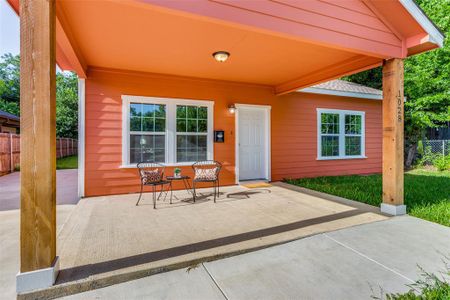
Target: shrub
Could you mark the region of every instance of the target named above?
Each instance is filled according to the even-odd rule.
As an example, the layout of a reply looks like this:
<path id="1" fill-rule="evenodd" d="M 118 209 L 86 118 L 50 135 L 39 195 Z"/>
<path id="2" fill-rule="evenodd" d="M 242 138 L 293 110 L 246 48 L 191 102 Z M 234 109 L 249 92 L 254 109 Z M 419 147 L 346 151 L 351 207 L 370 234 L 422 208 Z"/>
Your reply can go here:
<path id="1" fill-rule="evenodd" d="M 419 267 L 422 271 L 421 278 L 412 284 L 408 285 L 410 288 L 409 292 L 403 293 L 387 294 L 381 297 L 376 297 L 372 296 L 373 299 L 400 300 L 446 300 L 450 299 L 450 286 L 449 282 L 445 278 L 445 276 L 439 277 L 433 274 L 427 273 L 423 269 Z M 446 276 L 450 275 L 450 270 L 448 265 L 446 265 L 447 271 L 445 272 Z"/>
<path id="2" fill-rule="evenodd" d="M 432 146 L 426 146 L 424 149 L 422 145 L 422 148 L 421 153 L 422 151 L 421 157 L 418 162 L 419 167 L 420 166 L 423 166 L 432 164 L 432 163 L 436 157 L 436 154 L 433 153 L 431 147 Z"/>
<path id="3" fill-rule="evenodd" d="M 441 155 L 439 155 L 434 158 L 432 162 L 433 166 L 439 171 L 444 171 L 448 169 L 450 169 L 450 155 L 445 156 Z"/>

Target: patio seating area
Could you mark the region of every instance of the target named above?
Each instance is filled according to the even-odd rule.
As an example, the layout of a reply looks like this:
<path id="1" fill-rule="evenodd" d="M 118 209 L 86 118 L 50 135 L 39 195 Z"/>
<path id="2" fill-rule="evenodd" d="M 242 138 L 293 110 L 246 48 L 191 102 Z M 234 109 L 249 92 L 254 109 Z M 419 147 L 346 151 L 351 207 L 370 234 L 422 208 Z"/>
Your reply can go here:
<path id="1" fill-rule="evenodd" d="M 172 204 L 172 199 L 173 191 L 172 182 L 179 180 L 183 182 L 185 190 L 192 194 L 192 199 L 195 204 L 197 196 L 196 195 L 196 184 L 203 183 L 209 183 L 213 185 L 213 193 L 214 201 L 215 203 L 220 191 L 219 175 L 222 166 L 220 162 L 209 160 L 204 161 L 198 161 L 192 164 L 192 168 L 194 173 L 194 177 L 192 180 L 192 188 L 190 182 L 191 176 L 181 175 L 181 171 L 178 167 L 176 172 L 171 176 L 165 173 L 165 166 L 166 165 L 154 162 L 142 162 L 136 165 L 139 171 L 141 184 L 140 193 L 136 206 L 138 206 L 142 196 L 144 186 L 150 186 L 153 200 L 153 208 L 156 209 L 156 203 L 164 193 L 164 201 L 170 192 L 169 203 Z M 158 191 L 157 187 L 160 187 Z"/>
<path id="2" fill-rule="evenodd" d="M 220 194 L 215 204 L 212 188 L 197 190 L 197 201 L 193 203 L 191 194 L 186 191 L 174 191 L 172 204 L 162 198 L 157 202 L 157 209 L 153 209 L 152 193 L 144 193 L 139 205 L 135 205 L 138 194 L 106 196 L 82 199 L 58 236 L 58 253 L 60 257 L 61 269 L 56 285 L 44 292 L 53 295 L 65 295 L 109 285 L 179 268 L 194 267 L 200 262 L 213 260 L 275 245 L 319 233 L 387 219 L 377 208 L 359 203 L 310 191 L 305 192 L 300 188 L 281 183 L 273 183 L 249 188 L 242 186 L 229 186 L 221 187 Z"/>

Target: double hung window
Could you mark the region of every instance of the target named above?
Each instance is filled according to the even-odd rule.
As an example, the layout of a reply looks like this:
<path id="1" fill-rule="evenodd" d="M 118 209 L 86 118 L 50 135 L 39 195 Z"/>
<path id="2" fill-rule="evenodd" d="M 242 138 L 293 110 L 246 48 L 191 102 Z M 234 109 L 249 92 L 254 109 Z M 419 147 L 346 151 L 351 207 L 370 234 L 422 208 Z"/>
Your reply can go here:
<path id="1" fill-rule="evenodd" d="M 153 162 L 177 165 L 178 164 L 189 164 L 196 161 L 211 159 L 213 151 L 212 130 L 213 102 L 176 99 L 129 96 L 123 96 L 123 166 L 132 166 L 140 162 Z"/>
<path id="2" fill-rule="evenodd" d="M 357 158 L 365 158 L 365 113 L 360 111 L 335 110 L 327 109 L 317 109 L 318 129 L 318 159 L 334 159 Z"/>

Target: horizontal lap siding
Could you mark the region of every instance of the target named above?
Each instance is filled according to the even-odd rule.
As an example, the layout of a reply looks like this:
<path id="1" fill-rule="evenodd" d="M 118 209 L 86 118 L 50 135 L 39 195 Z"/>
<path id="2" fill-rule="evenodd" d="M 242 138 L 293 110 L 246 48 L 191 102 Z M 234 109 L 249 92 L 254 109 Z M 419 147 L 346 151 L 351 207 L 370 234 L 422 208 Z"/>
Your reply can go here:
<path id="1" fill-rule="evenodd" d="M 301 93 L 287 95 L 279 100 L 284 104 L 274 106 L 272 110 L 272 163 L 272 180 L 281 180 L 285 178 L 328 176 L 351 174 L 381 173 L 382 129 L 381 101 L 339 97 Z M 366 124 L 365 145 L 367 159 L 329 160 L 317 160 L 317 108 L 352 110 L 364 111 Z"/>
<path id="2" fill-rule="evenodd" d="M 381 172 L 381 102 L 372 100 L 347 99 L 339 97 L 296 93 L 279 97 L 274 96 L 272 89 L 266 87 L 152 75 L 139 75 L 128 73 L 113 73 L 92 69 L 86 81 L 86 119 L 85 196 L 115 194 L 139 192 L 139 179 L 136 169 L 121 169 L 122 159 L 122 106 L 121 95 L 135 95 L 155 97 L 180 98 L 203 100 L 214 100 L 214 130 L 225 130 L 225 143 L 214 143 L 214 158 L 224 164 L 220 179 L 222 185 L 230 185 L 235 183 L 234 171 L 235 167 L 235 123 L 234 116 L 227 111 L 228 104 L 237 103 L 272 105 L 272 133 L 272 180 L 279 180 L 286 177 L 351 174 Z M 369 159 L 332 161 L 316 161 L 317 146 L 316 107 L 362 110 L 366 111 L 366 154 Z M 191 167 L 182 167 L 182 173 L 193 176 Z M 173 174 L 173 167 L 167 167 L 167 174 Z M 181 182 L 176 182 L 175 188 L 181 188 Z"/>

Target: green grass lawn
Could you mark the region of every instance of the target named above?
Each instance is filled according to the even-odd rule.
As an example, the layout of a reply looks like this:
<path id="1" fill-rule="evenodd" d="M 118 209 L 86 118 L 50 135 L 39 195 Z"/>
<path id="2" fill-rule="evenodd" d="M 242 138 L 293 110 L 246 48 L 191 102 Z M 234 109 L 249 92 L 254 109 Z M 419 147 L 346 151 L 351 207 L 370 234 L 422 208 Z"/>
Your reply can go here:
<path id="1" fill-rule="evenodd" d="M 78 168 L 78 161 L 77 156 L 70 156 L 66 157 L 57 159 L 56 166 L 57 169 L 74 169 Z"/>
<path id="2" fill-rule="evenodd" d="M 417 169 L 405 173 L 405 203 L 407 206 L 408 214 L 450 227 L 450 171 L 445 171 L 441 172 L 422 169 Z M 361 176 L 357 175 L 347 176 L 323 177 L 295 179 L 287 179 L 286 182 L 307 188 L 350 199 L 376 206 L 379 206 L 382 200 L 382 180 L 381 175 L 377 175 Z"/>

